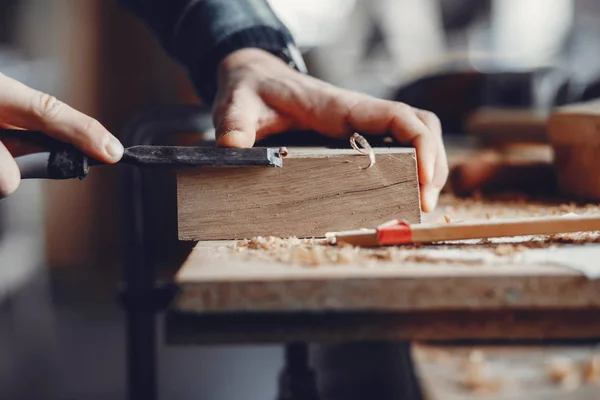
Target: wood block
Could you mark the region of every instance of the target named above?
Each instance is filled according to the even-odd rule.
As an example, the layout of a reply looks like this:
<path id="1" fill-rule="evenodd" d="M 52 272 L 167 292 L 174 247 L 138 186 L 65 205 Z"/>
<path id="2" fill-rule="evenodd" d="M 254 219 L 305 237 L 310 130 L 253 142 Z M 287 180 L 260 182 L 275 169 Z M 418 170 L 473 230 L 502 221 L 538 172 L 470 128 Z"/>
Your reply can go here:
<path id="1" fill-rule="evenodd" d="M 547 143 L 548 141 L 546 130 L 547 116 L 546 112 L 540 112 L 530 109 L 511 109 L 483 108 L 477 110 L 470 114 L 466 121 L 466 128 L 469 133 L 477 138 L 480 143 L 486 146 L 493 147 L 502 147 L 517 143 Z"/>
<path id="2" fill-rule="evenodd" d="M 577 199 L 586 200 L 600 200 L 600 176 L 597 172 L 600 168 L 600 100 L 572 105 L 557 109 L 551 116 L 548 122 L 548 134 L 555 153 L 555 167 L 557 171 L 558 183 L 564 193 Z"/>
<path id="3" fill-rule="evenodd" d="M 180 240 L 215 240 L 248 238 L 256 236 L 273 236 L 322 237 L 326 232 L 375 226 L 380 223 L 396 218 L 405 219 L 412 223 L 420 223 L 421 216 L 415 149 L 376 149 L 376 163 L 370 168 L 364 169 L 369 163 L 369 159 L 353 150 L 301 149 L 292 148 L 283 162 L 283 168 L 253 167 L 206 167 L 179 170 L 177 174 L 178 209 L 178 228 Z"/>

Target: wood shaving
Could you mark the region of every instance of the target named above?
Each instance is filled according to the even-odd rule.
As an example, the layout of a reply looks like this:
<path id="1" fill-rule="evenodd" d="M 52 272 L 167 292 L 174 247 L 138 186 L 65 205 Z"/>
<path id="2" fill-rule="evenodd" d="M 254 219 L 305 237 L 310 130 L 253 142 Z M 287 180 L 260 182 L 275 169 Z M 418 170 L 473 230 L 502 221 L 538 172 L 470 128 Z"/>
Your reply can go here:
<path id="1" fill-rule="evenodd" d="M 547 371 L 549 379 L 553 382 L 559 385 L 564 389 L 568 390 L 572 390 L 580 386 L 581 380 L 579 372 L 574 363 L 570 358 L 555 358 L 549 362 Z"/>
<path id="2" fill-rule="evenodd" d="M 500 389 L 501 385 L 499 381 L 490 379 L 486 366 L 486 361 L 483 353 L 479 350 L 475 350 L 470 352 L 466 359 L 463 362 L 458 382 L 461 387 L 469 391 L 481 394 L 497 393 Z"/>
<path id="3" fill-rule="evenodd" d="M 281 157 L 285 157 L 289 154 L 287 149 L 286 147 L 283 147 L 279 148 L 279 153 Z"/>
<path id="4" fill-rule="evenodd" d="M 375 155 L 374 151 L 370 145 L 364 137 L 357 133 L 354 133 L 350 139 L 350 144 L 352 148 L 362 154 L 369 156 L 370 164 L 366 167 L 361 169 L 367 169 L 372 167 L 376 163 Z"/>
<path id="5" fill-rule="evenodd" d="M 450 216 L 446 214 L 445 216 L 444 214 L 444 219 L 446 223 L 454 223 L 454 221 L 451 216 Z"/>
<path id="6" fill-rule="evenodd" d="M 586 383 L 596 383 L 600 382 L 600 355 L 596 354 L 591 356 L 584 364 L 582 373 L 583 379 Z"/>
<path id="7" fill-rule="evenodd" d="M 494 252 L 496 255 L 501 256 L 509 256 L 519 252 L 521 252 L 527 249 L 527 247 L 520 244 L 516 245 L 512 244 L 500 244 L 495 247 Z"/>

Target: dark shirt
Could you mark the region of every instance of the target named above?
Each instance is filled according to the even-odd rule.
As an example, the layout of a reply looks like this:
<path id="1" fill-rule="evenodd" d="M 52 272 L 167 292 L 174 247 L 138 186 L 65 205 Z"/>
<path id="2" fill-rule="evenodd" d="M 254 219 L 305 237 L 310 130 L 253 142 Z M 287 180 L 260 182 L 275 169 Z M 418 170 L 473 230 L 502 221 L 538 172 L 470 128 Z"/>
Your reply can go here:
<path id="1" fill-rule="evenodd" d="M 216 92 L 216 73 L 219 62 L 229 54 L 238 49 L 251 47 L 258 48 L 274 53 L 280 52 L 294 41 L 288 30 L 277 17 L 265 0 L 119 0 L 121 4 L 140 17 L 157 37 L 166 51 L 186 68 L 199 96 L 205 101 L 211 104 Z"/>

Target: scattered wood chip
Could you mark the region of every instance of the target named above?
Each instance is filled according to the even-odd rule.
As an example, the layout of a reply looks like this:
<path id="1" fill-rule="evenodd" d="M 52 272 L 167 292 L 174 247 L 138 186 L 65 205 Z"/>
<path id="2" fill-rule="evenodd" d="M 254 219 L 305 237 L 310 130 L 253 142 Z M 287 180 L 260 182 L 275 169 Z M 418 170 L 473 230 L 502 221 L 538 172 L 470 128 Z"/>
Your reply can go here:
<path id="1" fill-rule="evenodd" d="M 584 363 L 582 372 L 583 376 L 583 380 L 587 383 L 595 383 L 600 382 L 600 355 L 596 354 L 593 355 Z"/>
<path id="2" fill-rule="evenodd" d="M 557 357 L 549 362 L 548 367 L 548 376 L 551 381 L 559 385 L 566 390 L 573 390 L 580 386 L 581 382 L 579 371 L 572 359 L 561 357 Z"/>
<path id="3" fill-rule="evenodd" d="M 370 163 L 367 167 L 361 169 L 367 169 L 371 167 L 375 164 L 376 160 L 375 159 L 375 155 L 374 151 L 366 139 L 358 133 L 355 133 L 351 136 L 350 141 L 351 147 L 360 153 L 365 155 L 369 155 Z"/>
<path id="4" fill-rule="evenodd" d="M 505 244 L 501 244 L 497 246 L 496 246 L 494 250 L 494 253 L 499 256 L 508 256 L 526 250 L 526 247 L 522 245 Z"/>
<path id="5" fill-rule="evenodd" d="M 469 354 L 462 364 L 461 371 L 458 381 L 459 385 L 466 390 L 480 394 L 496 393 L 500 390 L 501 386 L 500 382 L 496 380 L 492 380 L 489 376 L 486 366 L 486 361 L 483 352 L 477 350 L 473 350 Z"/>
<path id="6" fill-rule="evenodd" d="M 446 214 L 445 216 L 444 214 L 444 219 L 446 223 L 454 223 L 454 221 L 451 216 L 450 216 Z"/>

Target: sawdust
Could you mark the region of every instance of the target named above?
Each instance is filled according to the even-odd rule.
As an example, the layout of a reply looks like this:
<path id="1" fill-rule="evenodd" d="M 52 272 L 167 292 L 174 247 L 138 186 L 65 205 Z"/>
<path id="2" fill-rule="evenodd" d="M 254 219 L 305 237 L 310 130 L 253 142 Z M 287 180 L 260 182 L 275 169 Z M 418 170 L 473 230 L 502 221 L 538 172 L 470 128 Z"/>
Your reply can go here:
<path id="1" fill-rule="evenodd" d="M 582 373 L 584 382 L 589 383 L 596 383 L 600 382 L 600 355 L 597 354 L 590 356 L 588 360 L 587 359 L 582 368 Z"/>
<path id="2" fill-rule="evenodd" d="M 560 385 L 566 388 L 569 388 L 579 384 L 579 379 L 577 375 L 577 369 L 575 363 L 571 359 L 565 358 L 555 358 L 548 363 L 547 370 L 548 377 L 551 381 Z"/>
<path id="3" fill-rule="evenodd" d="M 548 363 L 547 370 L 548 378 L 554 383 L 559 385 L 566 390 L 572 390 L 577 388 L 584 384 L 594 384 L 600 382 L 600 355 L 594 354 L 582 363 L 577 363 L 572 359 L 564 357 L 557 357 L 553 359 Z"/>

